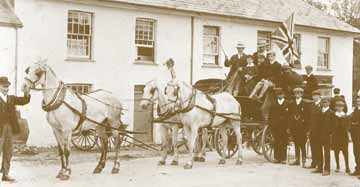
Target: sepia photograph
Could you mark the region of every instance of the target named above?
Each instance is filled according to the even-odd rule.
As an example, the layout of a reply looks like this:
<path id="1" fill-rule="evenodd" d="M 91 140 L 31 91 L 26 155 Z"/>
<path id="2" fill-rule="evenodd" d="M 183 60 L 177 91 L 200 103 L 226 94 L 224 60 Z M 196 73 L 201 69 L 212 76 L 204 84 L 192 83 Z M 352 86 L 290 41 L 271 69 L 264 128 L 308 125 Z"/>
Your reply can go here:
<path id="1" fill-rule="evenodd" d="M 0 0 L 0 187 L 230 187 L 360 187 L 360 0 Z"/>

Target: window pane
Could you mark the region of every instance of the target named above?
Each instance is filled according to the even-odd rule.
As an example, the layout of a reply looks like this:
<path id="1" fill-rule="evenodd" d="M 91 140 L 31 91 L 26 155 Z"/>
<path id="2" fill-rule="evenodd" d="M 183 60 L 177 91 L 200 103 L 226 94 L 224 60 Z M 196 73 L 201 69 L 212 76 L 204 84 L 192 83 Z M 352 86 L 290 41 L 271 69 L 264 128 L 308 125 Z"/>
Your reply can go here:
<path id="1" fill-rule="evenodd" d="M 91 22 L 92 14 L 90 13 L 74 11 L 69 11 L 68 16 L 68 41 L 67 39 L 68 45 L 67 43 L 68 51 L 68 55 L 72 57 L 85 57 L 90 58 L 91 54 L 90 55 L 91 49 L 91 37 L 92 39 L 91 32 Z"/>

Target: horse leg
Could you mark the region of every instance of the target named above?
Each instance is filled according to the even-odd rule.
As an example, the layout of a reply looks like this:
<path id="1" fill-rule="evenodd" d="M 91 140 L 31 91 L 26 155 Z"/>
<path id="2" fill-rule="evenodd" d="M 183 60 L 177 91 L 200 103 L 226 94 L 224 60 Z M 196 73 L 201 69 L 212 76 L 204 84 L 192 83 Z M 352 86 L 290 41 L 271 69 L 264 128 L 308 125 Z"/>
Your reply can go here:
<path id="1" fill-rule="evenodd" d="M 228 137 L 226 127 L 221 127 L 220 129 L 219 127 L 219 132 L 223 141 L 223 155 L 222 153 L 221 158 L 219 162 L 220 165 L 224 165 L 226 163 L 225 158 L 226 160 L 226 156 L 225 156 L 228 151 Z"/>
<path id="2" fill-rule="evenodd" d="M 65 165 L 64 152 L 64 145 L 63 140 L 61 134 L 61 132 L 55 129 L 53 129 L 53 132 L 55 137 L 58 144 L 58 149 L 61 162 L 61 168 L 56 177 L 57 178 L 61 178 L 63 176 L 64 172 Z"/>
<path id="3" fill-rule="evenodd" d="M 202 138 L 201 145 L 200 143 L 201 148 L 199 152 L 198 161 L 201 162 L 205 162 L 206 149 L 207 141 L 208 129 L 206 128 L 202 128 Z"/>
<path id="4" fill-rule="evenodd" d="M 187 136 L 189 140 L 189 151 L 190 159 L 186 164 L 184 167 L 184 169 L 192 169 L 194 160 L 193 159 L 194 153 L 194 149 L 196 141 L 196 140 L 198 133 L 198 127 L 194 126 L 194 127 L 190 129 L 188 126 L 185 130 L 187 132 Z"/>
<path id="5" fill-rule="evenodd" d="M 71 174 L 71 170 L 69 164 L 70 151 L 70 147 L 72 132 L 70 131 L 65 133 L 64 134 L 64 143 L 65 141 L 64 148 L 64 154 L 65 160 L 64 173 L 60 179 L 63 180 L 67 180 L 69 179 Z"/>
<path id="6" fill-rule="evenodd" d="M 120 162 L 118 160 L 120 148 L 122 141 L 122 139 L 118 133 L 114 136 L 115 140 L 115 149 L 116 153 L 115 154 L 114 165 L 112 170 L 112 174 L 116 174 L 119 173 Z"/>
<path id="7" fill-rule="evenodd" d="M 237 142 L 238 148 L 238 157 L 236 163 L 236 165 L 241 165 L 243 161 L 242 143 L 242 137 L 241 130 L 240 121 L 232 121 L 232 126 L 234 131 L 236 135 Z"/>
<path id="8" fill-rule="evenodd" d="M 101 173 L 103 169 L 105 166 L 106 160 L 106 156 L 108 148 L 108 139 L 106 135 L 102 135 L 102 137 L 100 137 L 100 139 L 102 143 L 102 147 L 101 156 L 98 164 L 94 170 L 93 174 Z"/>
<path id="9" fill-rule="evenodd" d="M 168 130 L 164 125 L 160 125 L 161 142 L 162 148 L 161 158 L 159 162 L 158 163 L 159 166 L 161 166 L 165 165 L 168 152 Z"/>
<path id="10" fill-rule="evenodd" d="M 177 144 L 179 129 L 177 125 L 174 125 L 172 128 L 172 144 L 174 151 L 174 157 L 172 162 L 171 165 L 178 165 L 178 161 L 179 157 L 178 152 L 178 146 Z"/>

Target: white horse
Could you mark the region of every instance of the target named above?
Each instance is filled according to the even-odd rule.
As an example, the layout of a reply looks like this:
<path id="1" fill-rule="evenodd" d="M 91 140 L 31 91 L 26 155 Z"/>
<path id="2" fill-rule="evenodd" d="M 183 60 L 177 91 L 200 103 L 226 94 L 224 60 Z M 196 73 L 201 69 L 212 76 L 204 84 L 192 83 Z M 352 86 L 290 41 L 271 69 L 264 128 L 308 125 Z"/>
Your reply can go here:
<path id="1" fill-rule="evenodd" d="M 199 128 L 208 127 L 212 127 L 219 128 L 223 141 L 224 149 L 219 164 L 225 164 L 225 154 L 227 151 L 228 138 L 227 137 L 227 129 L 229 126 L 233 128 L 237 138 L 238 151 L 238 155 L 236 163 L 238 165 L 242 164 L 243 159 L 242 146 L 242 139 L 240 123 L 240 119 L 241 109 L 240 105 L 232 95 L 226 92 L 221 93 L 210 96 L 195 89 L 191 86 L 184 82 L 174 80 L 169 82 L 166 89 L 167 91 L 166 96 L 174 102 L 176 102 L 181 111 L 180 115 L 181 121 L 184 126 L 185 133 L 189 140 L 190 158 L 193 158 L 193 152 L 195 143 Z M 193 159 L 190 159 L 183 168 L 190 169 L 193 167 Z"/>
<path id="2" fill-rule="evenodd" d="M 102 150 L 100 160 L 93 173 L 100 173 L 105 166 L 107 157 L 108 145 L 108 136 L 112 136 L 115 138 L 116 154 L 112 173 L 118 173 L 120 164 L 118 157 L 120 139 L 118 130 L 122 124 L 121 120 L 122 106 L 120 102 L 109 92 L 100 90 L 86 95 L 80 95 L 67 88 L 62 81 L 58 79 L 52 69 L 46 63 L 36 63 L 26 69 L 25 83 L 22 88 L 26 91 L 35 90 L 41 90 L 43 94 L 43 108 L 47 113 L 47 121 L 51 126 L 57 142 L 61 161 L 61 169 L 56 177 L 62 180 L 69 180 L 71 173 L 69 161 L 71 140 L 72 134 L 81 132 L 83 130 L 95 129 L 99 136 L 102 144 Z"/>
<path id="3" fill-rule="evenodd" d="M 174 151 L 174 158 L 170 165 L 178 165 L 179 154 L 178 147 L 178 137 L 180 122 L 179 114 L 176 112 L 175 103 L 173 102 L 169 102 L 165 95 L 166 82 L 165 84 L 157 79 L 153 79 L 147 83 L 144 88 L 143 96 L 141 100 L 140 105 L 143 109 L 147 109 L 150 106 L 156 102 L 158 103 L 158 114 L 162 121 L 160 127 L 161 138 L 162 148 L 162 154 L 161 159 L 158 163 L 158 165 L 165 165 L 169 150 L 168 141 L 170 136 L 172 137 L 172 144 Z M 200 151 L 196 151 L 199 153 L 194 157 L 195 161 L 204 162 L 205 160 L 204 156 L 205 146 L 202 146 Z M 206 132 L 202 132 L 205 134 L 202 137 L 202 142 L 206 142 Z M 171 131 L 171 135 L 170 135 L 169 130 Z"/>

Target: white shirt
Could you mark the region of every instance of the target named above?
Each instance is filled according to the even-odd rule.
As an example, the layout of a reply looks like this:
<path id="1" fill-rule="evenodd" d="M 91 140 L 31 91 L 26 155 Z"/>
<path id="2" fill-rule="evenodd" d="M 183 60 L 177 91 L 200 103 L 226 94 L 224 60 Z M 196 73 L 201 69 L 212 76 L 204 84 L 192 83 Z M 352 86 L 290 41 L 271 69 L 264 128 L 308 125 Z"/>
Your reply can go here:
<path id="1" fill-rule="evenodd" d="M 272 64 L 273 64 L 277 61 L 275 60 L 274 60 L 269 63 Z"/>
<path id="2" fill-rule="evenodd" d="M 279 105 L 283 105 L 283 104 L 285 100 L 284 98 L 280 99 L 277 99 Z"/>
<path id="3" fill-rule="evenodd" d="M 342 117 L 346 115 L 345 112 L 335 112 L 335 115 L 338 117 Z"/>
<path id="4" fill-rule="evenodd" d="M 299 105 L 301 103 L 302 99 L 303 98 L 297 98 L 296 100 L 296 104 Z"/>
<path id="5" fill-rule="evenodd" d="M 247 67 L 254 67 L 256 65 L 253 63 L 249 63 L 251 64 L 247 64 Z"/>
<path id="6" fill-rule="evenodd" d="M 314 73 L 309 73 L 311 74 L 307 74 L 307 77 L 309 77 Z"/>
<path id="7" fill-rule="evenodd" d="M 243 55 L 244 54 L 238 54 L 238 58 L 240 59 Z"/>
<path id="8" fill-rule="evenodd" d="M 0 94 L 0 98 L 5 102 L 7 102 L 7 95 L 4 95 L 1 91 Z"/>
<path id="9" fill-rule="evenodd" d="M 315 105 L 318 106 L 320 104 L 321 100 L 319 100 L 315 102 Z"/>
<path id="10" fill-rule="evenodd" d="M 322 112 L 324 113 L 328 111 L 329 109 L 329 107 L 325 107 L 327 108 L 322 108 Z"/>

